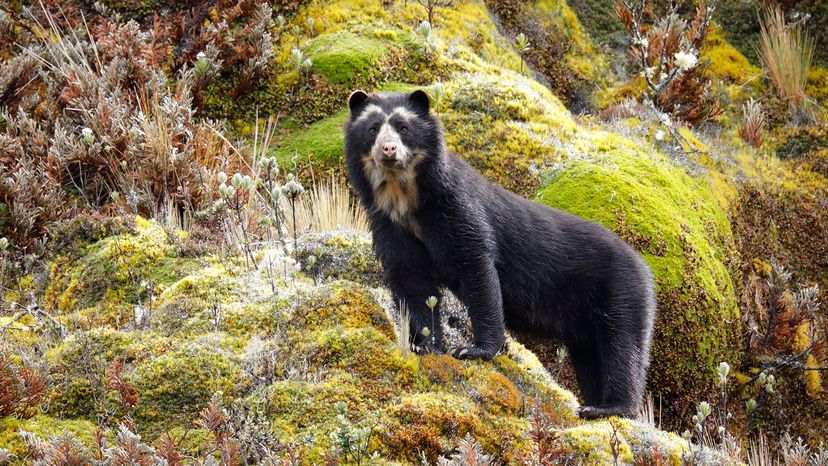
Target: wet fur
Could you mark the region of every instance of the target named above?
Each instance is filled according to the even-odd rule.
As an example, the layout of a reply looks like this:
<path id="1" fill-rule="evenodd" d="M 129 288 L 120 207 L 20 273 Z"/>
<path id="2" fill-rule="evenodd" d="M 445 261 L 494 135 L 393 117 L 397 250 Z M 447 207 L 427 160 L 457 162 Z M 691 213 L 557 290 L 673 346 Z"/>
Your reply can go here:
<path id="1" fill-rule="evenodd" d="M 571 357 L 584 400 L 580 413 L 585 419 L 612 415 L 635 416 L 642 399 L 649 359 L 655 304 L 651 273 L 645 263 L 632 248 L 603 226 L 522 198 L 482 178 L 476 171 L 446 149 L 440 122 L 429 111 L 428 97 L 420 91 L 411 94 L 353 95 L 349 102 L 352 115 L 346 126 L 346 161 L 349 177 L 369 215 L 377 255 L 384 266 L 385 278 L 397 302 L 407 302 L 410 314 L 413 346 L 442 351 L 441 328 L 431 329 L 435 339 L 423 337 L 422 330 L 439 321 L 439 304 L 434 317 L 424 303 L 429 296 L 439 296 L 439 286 L 447 287 L 467 306 L 475 337 L 472 346 L 450 350 L 453 355 L 464 358 L 492 358 L 504 345 L 505 327 L 564 342 Z M 408 133 L 399 135 L 412 157 L 396 170 L 376 164 L 375 137 L 368 132 L 371 126 L 387 121 L 399 132 L 404 124 Z M 410 118 L 396 120 L 388 116 L 403 107 Z M 362 114 L 369 107 L 371 115 Z"/>

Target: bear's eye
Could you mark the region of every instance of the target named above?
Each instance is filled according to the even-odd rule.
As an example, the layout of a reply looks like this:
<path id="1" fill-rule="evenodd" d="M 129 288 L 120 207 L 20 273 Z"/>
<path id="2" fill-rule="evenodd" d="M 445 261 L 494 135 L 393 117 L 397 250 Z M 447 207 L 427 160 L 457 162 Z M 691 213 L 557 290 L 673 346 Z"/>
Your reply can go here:
<path id="1" fill-rule="evenodd" d="M 403 135 L 404 134 L 408 133 L 408 127 L 404 126 L 403 125 L 400 129 L 400 131 Z"/>
<path id="2" fill-rule="evenodd" d="M 369 133 L 373 135 L 377 134 L 378 131 L 376 127 L 372 127 L 368 129 Z"/>

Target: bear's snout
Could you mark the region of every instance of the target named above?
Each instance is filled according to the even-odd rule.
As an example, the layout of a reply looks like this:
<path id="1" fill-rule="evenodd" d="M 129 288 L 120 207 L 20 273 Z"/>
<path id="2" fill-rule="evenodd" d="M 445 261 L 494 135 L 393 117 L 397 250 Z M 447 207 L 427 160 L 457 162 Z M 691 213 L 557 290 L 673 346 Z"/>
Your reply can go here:
<path id="1" fill-rule="evenodd" d="M 397 145 L 393 143 L 386 143 L 382 145 L 382 150 L 383 154 L 387 157 L 391 157 L 395 156 L 397 149 Z"/>

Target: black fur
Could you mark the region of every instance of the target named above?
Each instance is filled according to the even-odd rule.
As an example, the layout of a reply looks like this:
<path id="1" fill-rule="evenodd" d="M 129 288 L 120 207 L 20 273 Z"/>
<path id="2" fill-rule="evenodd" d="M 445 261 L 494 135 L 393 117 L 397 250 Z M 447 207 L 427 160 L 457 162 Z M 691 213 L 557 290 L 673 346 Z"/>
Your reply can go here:
<path id="1" fill-rule="evenodd" d="M 451 354 L 464 358 L 491 358 L 503 347 L 505 326 L 523 332 L 535 332 L 564 343 L 571 357 L 584 400 L 581 417 L 636 416 L 644 390 L 655 307 L 652 279 L 647 265 L 632 248 L 606 228 L 567 213 L 522 198 L 486 180 L 462 160 L 447 151 L 439 121 L 428 109 L 428 98 L 424 93 L 367 95 L 358 90 L 350 99 L 351 117 L 346 126 L 346 160 L 349 177 L 369 213 L 376 252 L 384 267 L 386 280 L 397 301 L 404 301 L 409 306 L 413 343 L 421 348 L 433 339 L 422 337 L 421 328 L 432 327 L 433 318 L 424 301 L 430 296 L 439 296 L 440 285 L 450 289 L 467 306 L 476 339 L 470 347 L 451 350 Z M 388 120 L 397 128 L 406 123 L 408 131 L 401 135 L 402 143 L 419 151 L 415 174 L 417 202 L 404 221 L 394 220 L 375 206 L 375 193 L 362 160 L 371 150 L 376 136 L 368 130 L 385 120 L 381 114 L 355 122 L 369 104 L 378 105 L 387 115 L 402 106 L 418 114 L 415 120 L 401 123 Z M 441 336 L 437 327 L 437 347 L 432 350 L 442 350 Z"/>

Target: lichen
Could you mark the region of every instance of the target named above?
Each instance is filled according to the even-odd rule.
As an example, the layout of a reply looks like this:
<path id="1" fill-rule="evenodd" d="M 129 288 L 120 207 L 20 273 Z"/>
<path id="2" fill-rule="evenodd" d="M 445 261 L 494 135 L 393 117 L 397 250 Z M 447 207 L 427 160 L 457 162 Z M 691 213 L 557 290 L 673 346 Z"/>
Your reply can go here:
<path id="1" fill-rule="evenodd" d="M 370 235 L 358 232 L 336 231 L 316 234 L 309 234 L 304 236 L 297 250 L 298 260 L 303 266 L 303 271 L 308 275 L 322 280 L 337 279 L 353 281 L 369 286 L 379 286 L 382 282 L 382 273 L 381 266 L 374 253 Z M 315 259 L 311 265 L 308 260 L 312 255 Z"/>

